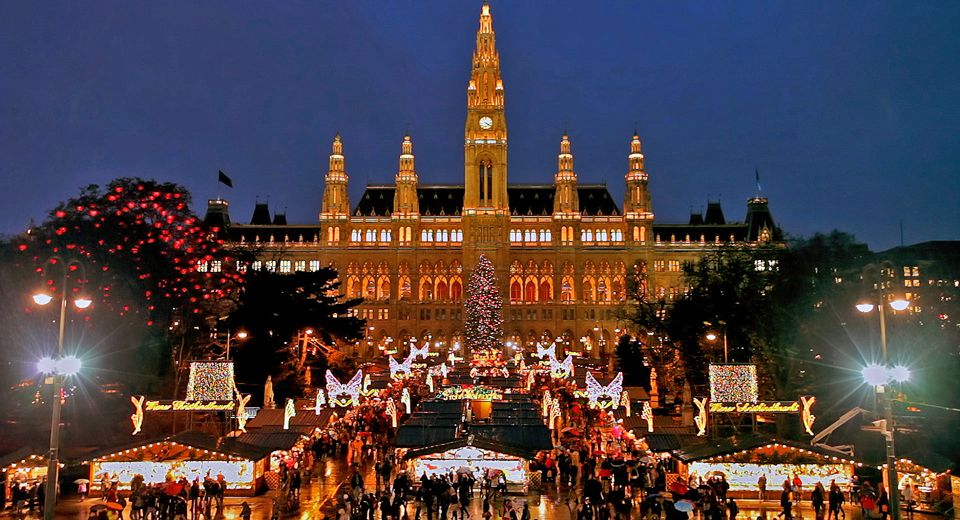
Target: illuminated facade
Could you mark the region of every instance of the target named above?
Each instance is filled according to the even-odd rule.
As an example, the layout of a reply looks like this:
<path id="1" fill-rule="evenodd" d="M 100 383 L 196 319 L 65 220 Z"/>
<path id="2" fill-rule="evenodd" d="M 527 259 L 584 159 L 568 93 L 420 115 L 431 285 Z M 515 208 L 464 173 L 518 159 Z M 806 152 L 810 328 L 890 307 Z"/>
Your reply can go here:
<path id="1" fill-rule="evenodd" d="M 508 135 L 504 101 L 505 91 L 489 5 L 483 5 L 467 89 L 463 183 L 447 185 L 419 183 L 411 137 L 404 135 L 394 184 L 367 186 L 359 201 L 350 205 L 344 140 L 338 135 L 334 138 L 318 222 L 301 225 L 288 225 L 284 215 L 271 216 L 266 204 L 258 204 L 250 224 L 230 224 L 225 200 L 211 200 L 206 219 L 224 226 L 233 245 L 256 248 L 260 259 L 252 267 L 284 272 L 307 271 L 330 265 L 339 271 L 345 296 L 365 298 L 359 314 L 369 322 L 368 338 L 361 345 L 361 355 L 374 354 L 374 345 L 393 350 L 409 337 L 430 338 L 442 347 L 458 343 L 462 329 L 466 279 L 481 253 L 493 261 L 504 300 L 505 340 L 532 347 L 538 342 L 559 340 L 563 348 L 594 356 L 611 352 L 617 331 L 626 326 L 617 313 L 627 299 L 627 278 L 634 269 L 644 272 L 648 297 L 670 300 L 682 294 L 680 266 L 721 245 L 756 243 L 780 238 L 764 198 L 750 198 L 744 223 L 726 223 L 719 203 L 710 203 L 705 215 L 694 214 L 687 224 L 664 224 L 655 221 L 639 135 L 626 138 L 625 196 L 621 210 L 604 185 L 581 183 L 576 172 L 570 136 L 561 136 L 557 170 L 550 184 L 509 184 L 508 179 Z"/>

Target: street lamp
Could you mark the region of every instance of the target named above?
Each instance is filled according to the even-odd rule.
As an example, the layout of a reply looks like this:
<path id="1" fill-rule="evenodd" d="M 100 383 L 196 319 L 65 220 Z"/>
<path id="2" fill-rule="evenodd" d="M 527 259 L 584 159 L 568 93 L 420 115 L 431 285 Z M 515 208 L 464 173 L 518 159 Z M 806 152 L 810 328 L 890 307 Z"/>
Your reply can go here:
<path id="1" fill-rule="evenodd" d="M 720 320 L 716 323 L 720 326 L 722 337 L 722 343 L 724 358 L 724 363 L 728 363 L 728 347 L 726 325 L 726 321 Z M 719 337 L 715 331 L 708 331 L 705 336 L 705 339 L 710 342 L 716 341 Z M 712 326 L 712 323 L 708 322 L 704 322 L 704 325 Z"/>
<path id="2" fill-rule="evenodd" d="M 891 380 L 902 382 L 910 378 L 909 368 L 901 366 L 891 368 L 888 363 L 888 354 L 885 309 L 887 305 L 896 311 L 908 309 L 909 301 L 902 299 L 886 301 L 884 274 L 893 267 L 885 264 L 879 268 L 875 265 L 867 266 L 864 271 L 875 271 L 876 283 L 875 301 L 866 301 L 856 304 L 857 311 L 867 314 L 877 307 L 879 316 L 882 363 L 869 365 L 862 370 L 865 381 L 873 387 L 882 406 L 884 414 L 882 434 L 885 440 L 887 473 L 887 487 L 890 504 L 891 520 L 899 520 L 899 490 L 897 470 L 897 459 L 895 449 L 895 429 L 891 398 L 887 395 L 886 388 Z"/>
<path id="3" fill-rule="evenodd" d="M 64 262 L 62 258 L 55 256 L 49 259 L 49 263 L 61 265 L 63 270 L 62 281 L 59 289 L 60 305 L 57 358 L 42 358 L 38 363 L 38 368 L 43 373 L 52 374 L 53 390 L 50 443 L 48 458 L 47 489 L 44 505 L 44 520 L 53 520 L 56 504 L 58 482 L 59 462 L 60 419 L 61 415 L 63 379 L 77 373 L 81 366 L 80 360 L 74 356 L 64 356 L 64 347 L 65 325 L 67 306 L 67 296 L 70 292 L 68 275 L 73 265 L 83 268 L 83 264 L 77 261 Z M 31 296 L 37 305 L 48 305 L 54 297 L 45 291 L 41 291 Z M 86 309 L 92 304 L 92 299 L 79 296 L 72 301 L 78 309 Z"/>

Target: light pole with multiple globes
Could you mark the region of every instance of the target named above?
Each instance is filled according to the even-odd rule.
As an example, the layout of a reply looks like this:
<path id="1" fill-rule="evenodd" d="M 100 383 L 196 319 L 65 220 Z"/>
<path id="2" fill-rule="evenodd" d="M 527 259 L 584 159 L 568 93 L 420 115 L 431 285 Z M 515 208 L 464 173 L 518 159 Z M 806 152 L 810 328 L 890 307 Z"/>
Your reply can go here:
<path id="1" fill-rule="evenodd" d="M 877 273 L 871 273 L 876 279 L 875 295 L 867 301 L 856 304 L 857 310 L 863 313 L 870 313 L 876 306 L 878 310 L 879 318 L 882 365 L 870 365 L 863 369 L 862 373 L 866 382 L 874 387 L 884 413 L 884 426 L 882 432 L 885 441 L 887 473 L 887 482 L 886 482 L 891 520 L 899 520 L 899 490 L 895 448 L 895 428 L 893 420 L 892 401 L 886 390 L 891 379 L 908 377 L 908 374 L 903 374 L 903 367 L 890 368 L 889 363 L 887 341 L 885 308 L 888 304 L 895 312 L 907 309 L 909 301 L 901 299 L 887 301 L 886 294 L 885 273 L 893 268 L 888 265 L 878 266 L 872 265 L 865 268 L 865 273 L 879 269 Z"/>
<path id="2" fill-rule="evenodd" d="M 59 446 L 62 391 L 64 378 L 76 374 L 80 368 L 80 360 L 74 356 L 65 356 L 64 349 L 65 323 L 69 290 L 69 278 L 68 274 L 74 265 L 82 269 L 83 264 L 77 261 L 65 262 L 62 258 L 55 256 L 50 258 L 48 265 L 57 264 L 62 266 L 63 274 L 58 293 L 60 301 L 57 359 L 43 358 L 37 365 L 41 371 L 52 375 L 53 389 L 50 445 L 48 457 L 47 486 L 44 504 L 44 520 L 53 520 L 55 511 L 57 494 L 59 465 Z M 43 289 L 32 296 L 34 302 L 39 305 L 47 305 L 55 298 Z M 93 301 L 79 295 L 73 302 L 78 309 L 87 309 Z"/>

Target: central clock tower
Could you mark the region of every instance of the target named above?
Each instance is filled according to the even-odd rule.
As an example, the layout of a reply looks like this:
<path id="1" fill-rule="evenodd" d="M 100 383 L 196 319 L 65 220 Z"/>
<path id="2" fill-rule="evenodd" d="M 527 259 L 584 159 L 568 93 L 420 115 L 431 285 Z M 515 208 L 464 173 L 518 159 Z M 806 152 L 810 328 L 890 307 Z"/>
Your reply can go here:
<path id="1" fill-rule="evenodd" d="M 483 3 L 476 39 L 476 46 L 472 62 L 472 71 L 467 90 L 467 114 L 465 128 L 465 172 L 464 215 L 509 215 L 507 193 L 507 134 L 504 110 L 504 89 L 500 71 L 500 60 L 495 44 L 495 38 L 489 4 Z"/>

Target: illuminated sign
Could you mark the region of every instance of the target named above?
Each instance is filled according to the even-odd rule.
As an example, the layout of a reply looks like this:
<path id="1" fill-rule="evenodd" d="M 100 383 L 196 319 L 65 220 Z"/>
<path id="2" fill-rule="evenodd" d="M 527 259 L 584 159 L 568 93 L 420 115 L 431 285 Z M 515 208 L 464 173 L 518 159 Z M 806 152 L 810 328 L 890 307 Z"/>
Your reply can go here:
<path id="1" fill-rule="evenodd" d="M 436 398 L 446 400 L 499 400 L 503 398 L 503 394 L 502 390 L 494 388 L 481 386 L 450 386 L 443 389 L 437 394 Z"/>
<path id="2" fill-rule="evenodd" d="M 801 409 L 800 403 L 796 401 L 774 401 L 772 402 L 763 402 L 751 403 L 747 402 L 739 403 L 721 403 L 713 402 L 709 403 L 709 413 L 799 413 Z"/>
<path id="3" fill-rule="evenodd" d="M 756 366 L 751 364 L 740 364 L 729 363 L 725 364 L 713 364 L 709 365 L 710 401 L 714 403 L 734 402 L 739 403 L 757 403 L 759 395 Z"/>
<path id="4" fill-rule="evenodd" d="M 143 410 L 147 412 L 191 411 L 232 411 L 235 407 L 235 401 L 197 401 L 175 400 L 152 400 L 144 402 Z"/>

